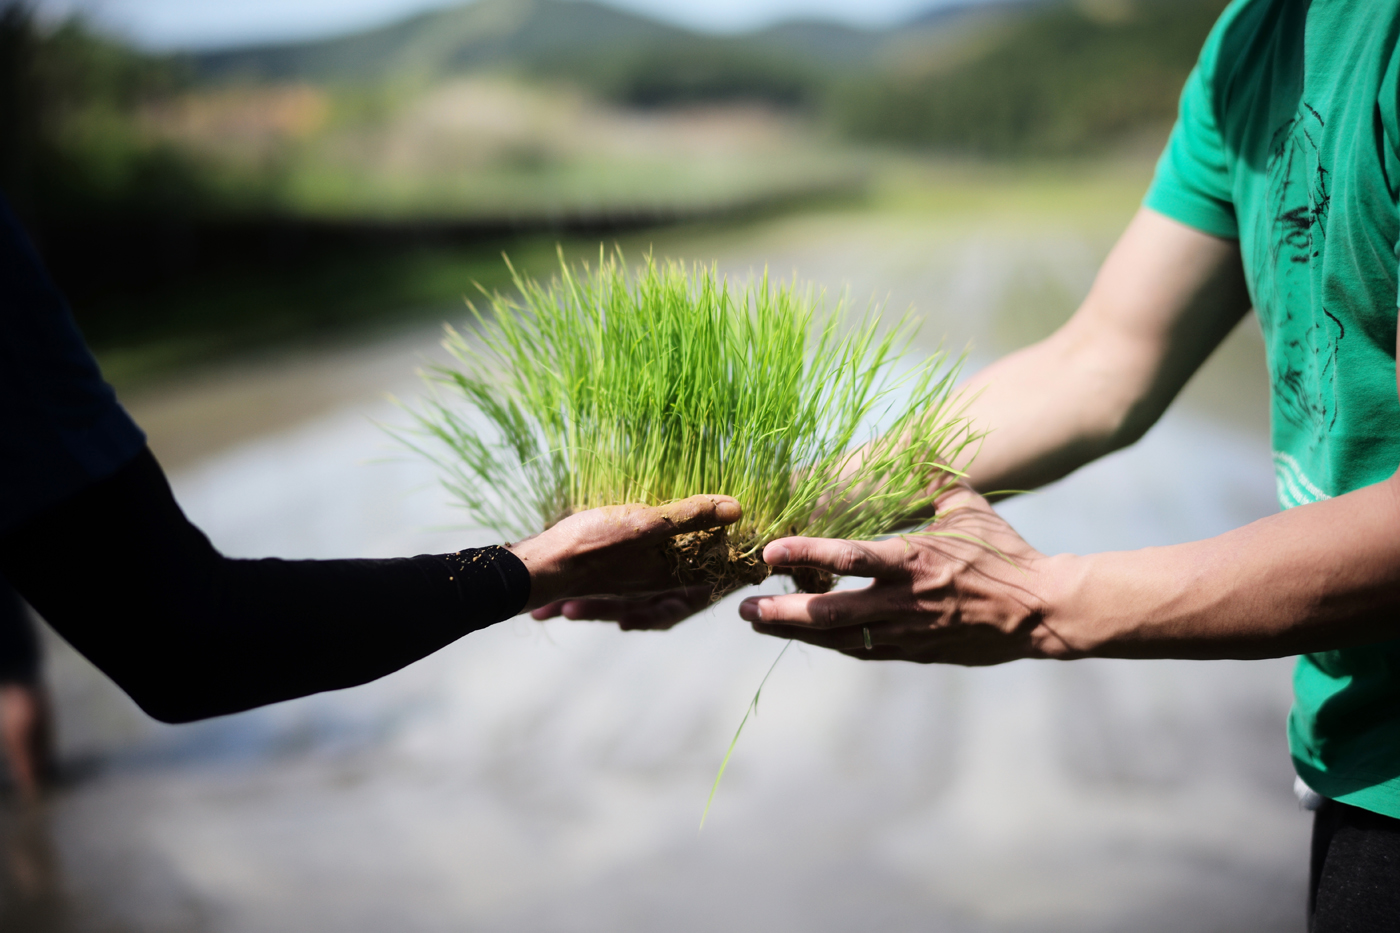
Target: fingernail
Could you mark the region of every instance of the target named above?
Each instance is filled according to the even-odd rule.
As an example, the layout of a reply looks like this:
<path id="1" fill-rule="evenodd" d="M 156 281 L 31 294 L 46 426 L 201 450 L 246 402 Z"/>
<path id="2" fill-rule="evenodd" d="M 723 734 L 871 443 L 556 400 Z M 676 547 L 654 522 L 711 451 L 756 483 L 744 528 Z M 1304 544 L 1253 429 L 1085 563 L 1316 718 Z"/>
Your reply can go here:
<path id="1" fill-rule="evenodd" d="M 786 546 L 774 544 L 770 544 L 765 550 L 764 557 L 765 562 L 771 565 L 783 565 L 789 562 L 790 558 L 790 551 Z"/>
<path id="2" fill-rule="evenodd" d="M 762 621 L 762 603 L 757 600 L 746 600 L 739 606 L 739 613 L 742 619 L 746 621 L 755 622 Z"/>
<path id="3" fill-rule="evenodd" d="M 731 500 L 727 500 L 716 503 L 715 512 L 716 519 L 724 523 L 731 523 L 738 520 L 742 514 L 742 510 L 737 502 Z"/>

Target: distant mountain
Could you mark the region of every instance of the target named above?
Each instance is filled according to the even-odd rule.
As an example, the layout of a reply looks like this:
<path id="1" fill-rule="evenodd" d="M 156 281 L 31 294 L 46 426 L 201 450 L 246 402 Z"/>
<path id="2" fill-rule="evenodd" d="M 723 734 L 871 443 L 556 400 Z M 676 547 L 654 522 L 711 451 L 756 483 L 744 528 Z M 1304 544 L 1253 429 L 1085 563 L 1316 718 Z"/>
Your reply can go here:
<path id="1" fill-rule="evenodd" d="M 1147 132 L 1163 134 L 1175 116 L 1180 91 L 1208 33 L 1229 0 L 1062 0 L 1048 3 L 999 4 L 1001 14 L 988 17 L 988 28 L 963 45 L 971 54 L 924 55 L 921 67 L 889 68 L 863 75 L 840 88 L 828 111 L 848 135 L 937 151 L 987 155 L 1077 155 Z M 977 10 L 995 14 L 998 5 L 987 3 Z"/>
<path id="2" fill-rule="evenodd" d="M 193 57 L 199 75 L 212 79 L 372 81 L 401 76 L 430 77 L 509 64 L 539 65 L 555 58 L 684 40 L 694 35 L 687 30 L 587 0 L 480 0 L 469 4 L 420 14 L 387 26 L 332 39 L 198 53 Z"/>
<path id="3" fill-rule="evenodd" d="M 810 19 L 797 19 L 782 22 L 747 34 L 741 39 L 755 46 L 767 48 L 792 56 L 842 64 L 866 63 L 890 40 L 888 31 L 863 29 L 829 21 Z"/>
<path id="4" fill-rule="evenodd" d="M 952 0 L 888 29 L 869 30 L 818 20 L 792 20 L 740 35 L 718 36 L 685 29 L 589 0 L 478 0 L 461 6 L 427 13 L 381 28 L 329 40 L 202 53 L 194 57 L 196 73 L 209 80 L 302 80 L 338 83 L 370 83 L 402 79 L 432 81 L 452 74 L 493 69 L 568 81 L 616 103 L 637 107 L 661 107 L 700 102 L 761 101 L 818 115 L 853 137 L 934 150 L 1000 155 L 1079 153 L 1170 122 L 1180 88 L 1210 27 L 1228 0 Z"/>
<path id="5" fill-rule="evenodd" d="M 891 42 L 934 31 L 989 10 L 1040 4 L 1047 0 L 968 0 L 937 6 L 897 27 L 873 31 L 817 19 L 791 20 L 745 34 L 725 36 L 701 33 L 589 0 L 479 0 L 459 6 L 428 12 L 379 28 L 326 40 L 246 47 L 193 54 L 197 74 L 212 80 L 293 80 L 370 82 L 402 76 L 429 78 L 460 72 L 506 66 L 535 71 L 558 71 L 561 63 L 575 71 L 603 73 L 641 55 L 674 54 L 688 68 L 701 58 L 715 59 L 711 68 L 753 69 L 753 62 L 736 64 L 738 57 L 766 59 L 765 68 L 791 71 L 799 62 L 811 69 L 870 65 Z"/>
<path id="6" fill-rule="evenodd" d="M 909 18 L 904 25 L 915 27 L 921 26 L 940 25 L 972 16 L 1011 12 L 1024 12 L 1027 8 L 1045 5 L 1046 0 L 952 0 L 952 2 L 941 3 Z"/>

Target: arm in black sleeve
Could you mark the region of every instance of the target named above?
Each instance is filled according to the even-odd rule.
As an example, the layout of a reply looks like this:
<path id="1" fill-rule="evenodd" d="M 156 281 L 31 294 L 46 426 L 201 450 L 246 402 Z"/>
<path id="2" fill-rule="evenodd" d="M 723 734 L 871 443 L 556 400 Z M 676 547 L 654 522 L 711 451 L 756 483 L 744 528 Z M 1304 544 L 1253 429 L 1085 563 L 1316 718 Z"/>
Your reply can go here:
<path id="1" fill-rule="evenodd" d="M 431 653 L 462 636 L 519 613 L 529 599 L 530 575 L 518 557 L 499 547 L 390 560 L 240 560 L 223 557 L 181 511 L 155 458 L 145 450 L 112 476 L 47 509 L 0 537 L 0 572 L 78 650 L 119 684 L 149 715 L 166 722 L 184 722 L 374 680 Z"/>

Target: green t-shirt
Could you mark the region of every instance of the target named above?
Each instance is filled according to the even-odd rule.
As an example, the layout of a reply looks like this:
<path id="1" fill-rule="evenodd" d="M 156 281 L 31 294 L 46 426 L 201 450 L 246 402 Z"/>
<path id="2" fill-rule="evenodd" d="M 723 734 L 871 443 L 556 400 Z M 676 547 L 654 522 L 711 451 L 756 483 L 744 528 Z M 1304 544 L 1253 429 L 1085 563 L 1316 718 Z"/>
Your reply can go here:
<path id="1" fill-rule="evenodd" d="M 1210 234 L 1239 240 L 1251 297 L 1263 331 L 1271 378 L 1271 430 L 1279 501 L 1284 509 L 1333 497 L 1385 480 L 1400 466 L 1400 410 L 1396 382 L 1397 271 L 1400 266 L 1400 107 L 1397 103 L 1397 34 L 1400 30 L 1400 0 L 1234 0 L 1217 23 L 1183 92 L 1178 119 L 1144 204 L 1154 210 Z M 1297 772 L 1318 794 L 1400 818 L 1400 640 L 1303 656 L 1296 667 L 1289 739 Z"/>

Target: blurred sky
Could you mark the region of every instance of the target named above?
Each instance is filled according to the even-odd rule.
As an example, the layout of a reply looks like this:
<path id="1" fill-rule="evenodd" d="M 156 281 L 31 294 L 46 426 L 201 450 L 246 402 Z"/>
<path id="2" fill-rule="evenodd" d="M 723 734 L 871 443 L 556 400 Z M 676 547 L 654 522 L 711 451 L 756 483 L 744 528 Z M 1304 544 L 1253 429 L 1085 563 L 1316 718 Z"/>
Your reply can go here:
<path id="1" fill-rule="evenodd" d="M 462 0 L 37 0 L 46 15 L 61 16 L 80 10 L 108 29 L 150 48 L 195 48 L 318 37 L 375 25 L 424 9 L 455 5 Z M 818 17 L 871 26 L 885 25 L 955 0 L 693 0 L 608 0 L 614 5 L 712 31 L 740 30 L 792 17 Z"/>

